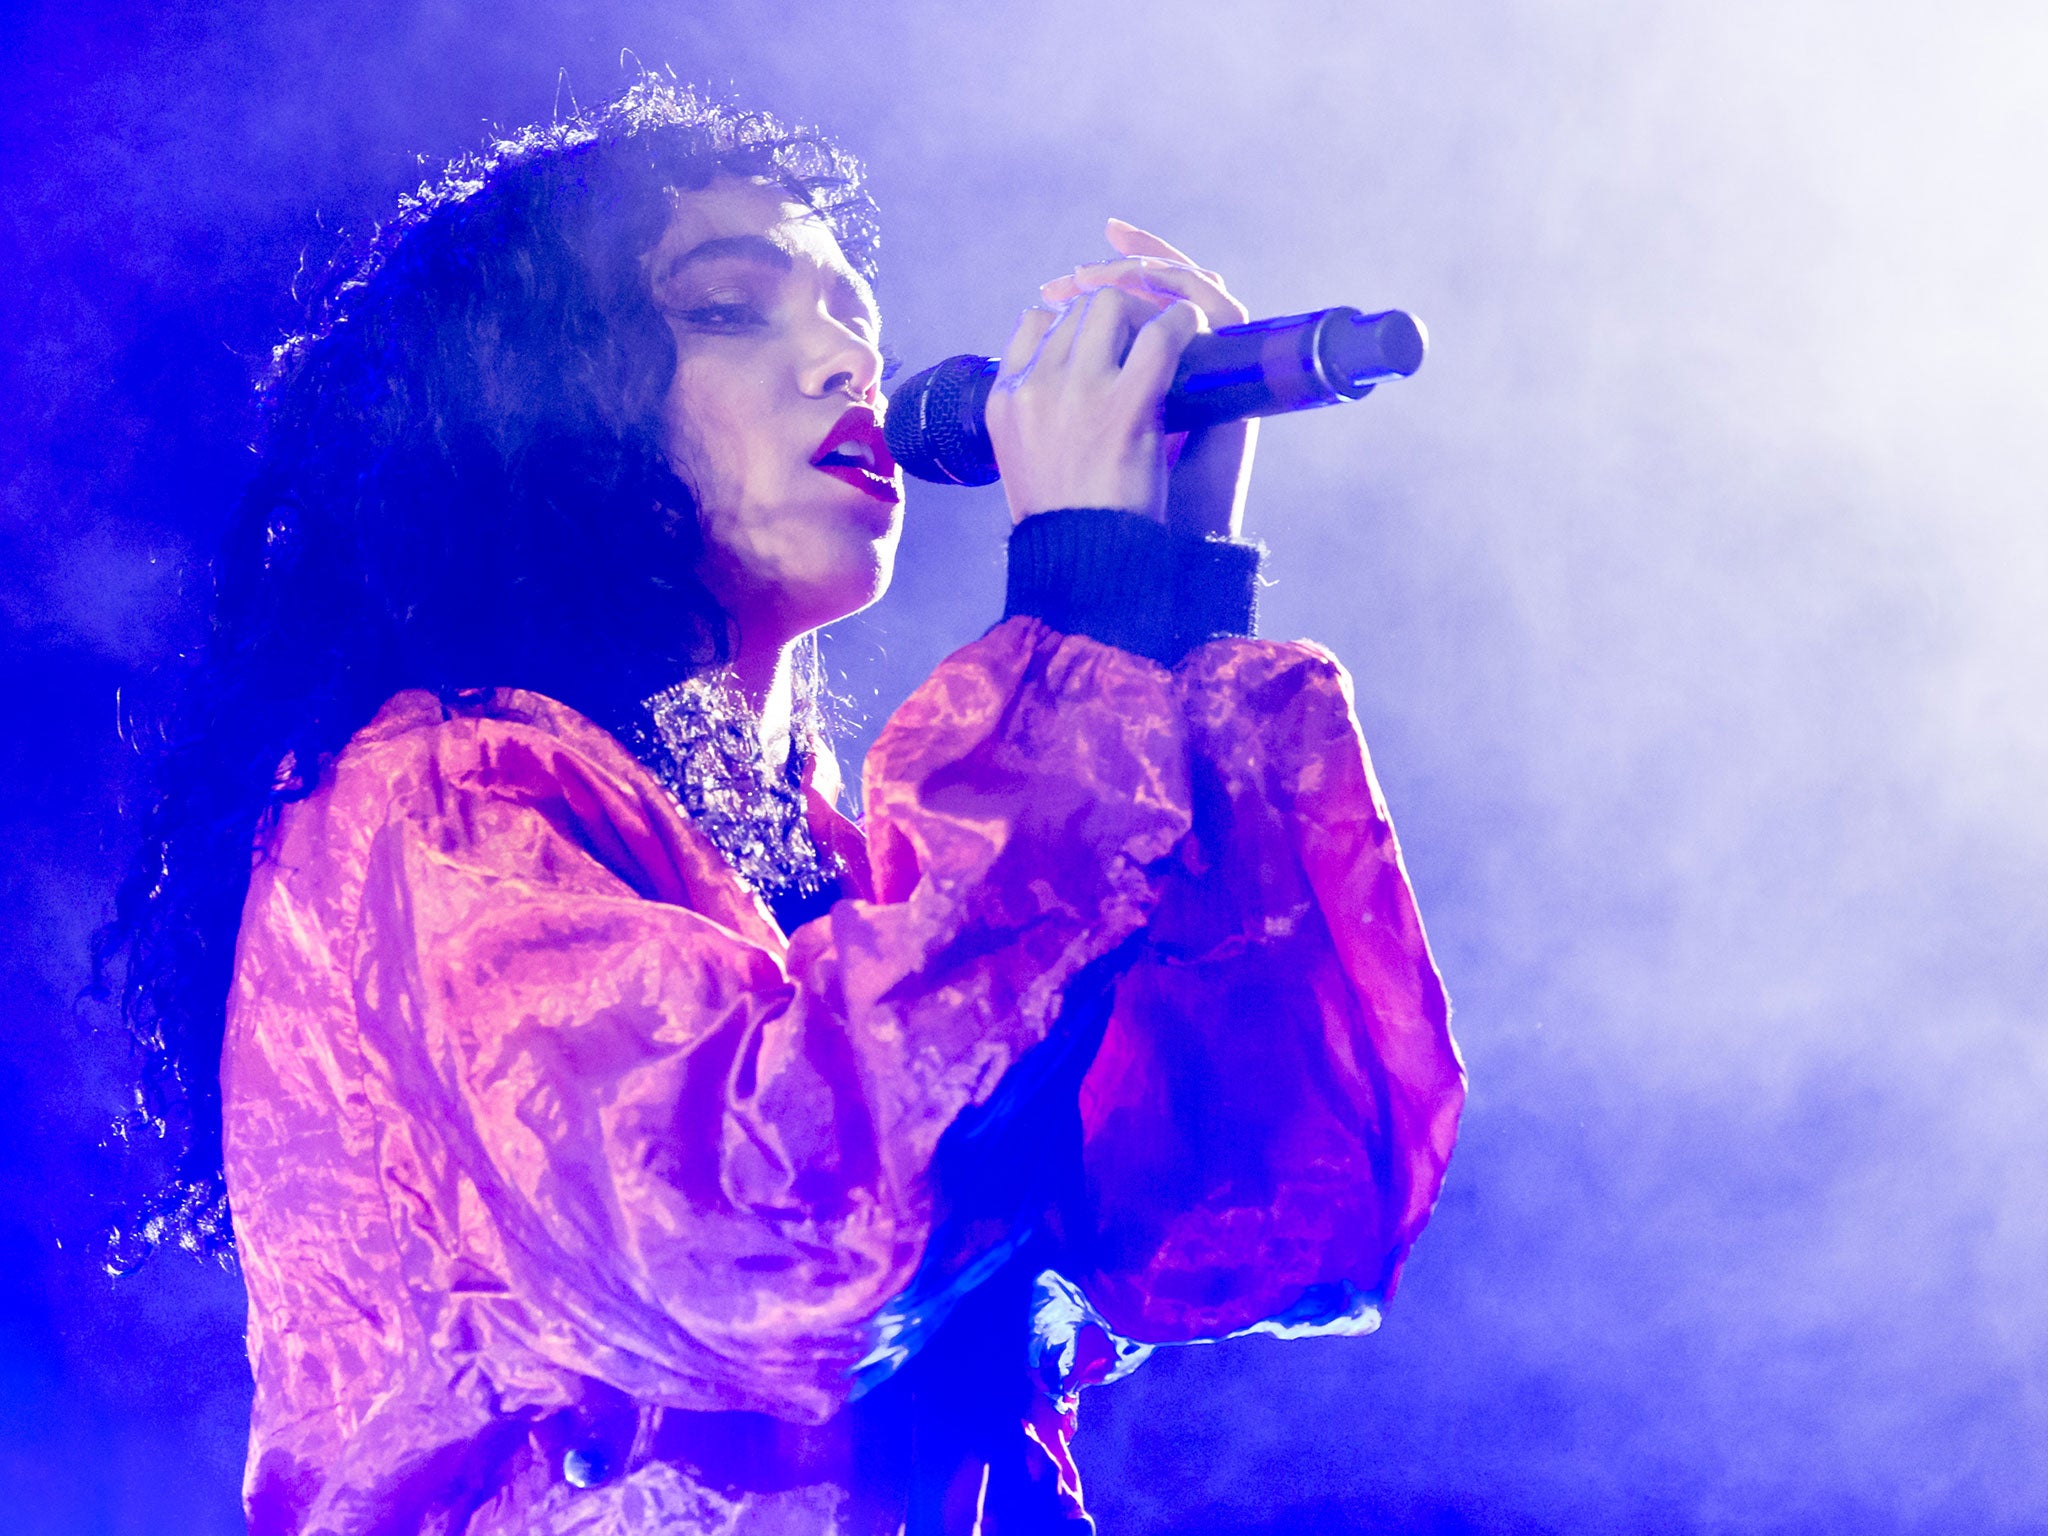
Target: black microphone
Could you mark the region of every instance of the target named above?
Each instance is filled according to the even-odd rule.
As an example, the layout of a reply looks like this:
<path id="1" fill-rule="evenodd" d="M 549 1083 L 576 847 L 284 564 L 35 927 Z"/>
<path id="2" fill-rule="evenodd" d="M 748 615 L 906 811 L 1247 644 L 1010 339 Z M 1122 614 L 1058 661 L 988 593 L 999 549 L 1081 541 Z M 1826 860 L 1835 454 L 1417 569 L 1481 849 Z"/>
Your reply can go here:
<path id="1" fill-rule="evenodd" d="M 1427 334 L 1419 321 L 1399 310 L 1370 315 L 1342 306 L 1307 314 L 1260 320 L 1196 336 L 1188 343 L 1163 403 L 1163 425 L 1168 432 L 1186 431 L 1243 418 L 1303 410 L 1362 398 L 1382 379 L 1414 375 L 1424 359 Z M 1000 477 L 985 423 L 985 406 L 1000 363 L 997 359 L 966 354 L 949 358 L 910 377 L 891 394 L 884 424 L 886 441 L 897 462 L 910 474 L 940 484 L 986 485 Z"/>

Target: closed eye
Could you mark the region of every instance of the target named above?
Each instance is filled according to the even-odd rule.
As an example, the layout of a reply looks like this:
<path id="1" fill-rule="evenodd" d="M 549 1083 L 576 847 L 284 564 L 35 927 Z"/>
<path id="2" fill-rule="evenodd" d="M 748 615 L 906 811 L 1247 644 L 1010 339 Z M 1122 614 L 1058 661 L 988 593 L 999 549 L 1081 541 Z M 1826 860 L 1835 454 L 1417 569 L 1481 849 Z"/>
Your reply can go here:
<path id="1" fill-rule="evenodd" d="M 762 317 L 756 308 L 748 303 L 723 302 L 703 304 L 679 311 L 677 316 L 688 323 L 711 329 L 737 329 L 761 322 Z"/>

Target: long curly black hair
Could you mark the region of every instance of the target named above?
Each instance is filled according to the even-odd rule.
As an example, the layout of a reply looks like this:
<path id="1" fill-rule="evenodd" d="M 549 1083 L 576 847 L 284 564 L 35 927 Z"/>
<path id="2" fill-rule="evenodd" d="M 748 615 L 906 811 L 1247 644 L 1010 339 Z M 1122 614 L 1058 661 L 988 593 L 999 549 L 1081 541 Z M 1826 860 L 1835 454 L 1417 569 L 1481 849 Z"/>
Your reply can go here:
<path id="1" fill-rule="evenodd" d="M 211 624 L 164 731 L 140 854 L 95 945 L 95 988 L 116 998 L 141 1060 L 136 1109 L 123 1126 L 171 1154 L 169 1181 L 109 1234 L 108 1268 L 127 1272 L 166 1244 L 229 1262 L 233 1247 L 223 1177 L 219 1066 L 234 944 L 251 868 L 282 805 L 310 795 L 344 745 L 396 691 L 425 687 L 452 704 L 504 685 L 539 690 L 616 729 L 636 700 L 728 654 L 729 622 L 697 574 L 701 542 L 693 500 L 662 454 L 658 412 L 677 366 L 672 335 L 653 302 L 643 260 L 668 225 L 675 191 L 699 189 L 720 173 L 775 181 L 823 214 L 855 267 L 872 279 L 878 232 L 859 164 L 820 133 L 720 104 L 650 73 L 602 108 L 502 137 L 453 162 L 317 287 L 305 331 L 280 345 L 264 382 L 256 467 L 227 528 L 215 568 Z"/>

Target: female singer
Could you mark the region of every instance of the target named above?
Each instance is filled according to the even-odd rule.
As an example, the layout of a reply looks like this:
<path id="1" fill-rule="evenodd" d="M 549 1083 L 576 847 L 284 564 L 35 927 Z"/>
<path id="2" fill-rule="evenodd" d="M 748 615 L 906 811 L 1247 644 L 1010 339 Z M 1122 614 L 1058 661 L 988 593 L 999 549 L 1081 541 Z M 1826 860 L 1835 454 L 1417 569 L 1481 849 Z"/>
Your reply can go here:
<path id="1" fill-rule="evenodd" d="M 989 415 L 1015 523 L 1005 618 L 944 662 L 889 721 L 865 763 L 865 823 L 848 820 L 815 698 L 813 633 L 883 593 L 901 529 L 901 479 L 883 443 L 872 212 L 853 162 L 826 141 L 646 80 L 601 112 L 497 144 L 406 205 L 277 359 L 257 469 L 223 546 L 210 642 L 185 701 L 143 853 L 103 946 L 145 1051 L 144 1109 L 183 1155 L 171 1186 L 118 1241 L 117 1265 L 164 1243 L 235 1256 L 248 1288 L 256 1395 L 245 1491 L 252 1533 L 1027 1532 L 1089 1526 L 1069 1450 L 1078 1393 L 1166 1342 L 1372 1328 L 1440 1186 L 1463 1089 L 1441 994 L 1337 663 L 1317 647 L 1250 639 L 1257 550 L 1237 540 L 1251 433 L 1168 440 L 1158 410 L 1181 348 L 1201 326 L 1243 318 L 1219 280 L 1149 234 L 1113 223 L 1114 256 L 1049 285 L 1012 338 Z"/>

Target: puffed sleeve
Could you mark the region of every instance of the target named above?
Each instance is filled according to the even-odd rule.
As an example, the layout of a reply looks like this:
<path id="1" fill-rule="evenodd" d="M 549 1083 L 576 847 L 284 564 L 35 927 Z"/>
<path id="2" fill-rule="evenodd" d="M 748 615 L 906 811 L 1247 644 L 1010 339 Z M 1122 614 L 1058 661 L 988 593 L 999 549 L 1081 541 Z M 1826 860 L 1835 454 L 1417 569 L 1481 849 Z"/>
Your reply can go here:
<path id="1" fill-rule="evenodd" d="M 1161 900 L 1135 962 L 1118 983 L 1107 1033 L 1080 1091 L 1089 1228 L 1074 1256 L 1075 1280 L 1115 1333 L 1146 1342 L 1177 1342 L 1242 1332 L 1364 1332 L 1377 1325 L 1407 1252 L 1430 1215 L 1450 1156 L 1465 1087 L 1446 1004 L 1340 665 L 1317 646 L 1223 639 L 1199 647 L 1176 669 L 1175 689 L 1190 753 L 1195 825 L 1162 881 Z"/>
<path id="2" fill-rule="evenodd" d="M 1171 673 L 1173 704 L 1188 754 L 1194 823 L 1160 880 L 1160 902 L 1130 965 L 1119 975 L 1103 1041 L 1080 1088 L 1083 1190 L 1065 1214 L 1060 1270 L 1080 1289 L 1072 1303 L 1116 1335 L 1145 1343 L 1181 1342 L 1242 1332 L 1362 1332 L 1373 1328 L 1441 1188 L 1464 1095 L 1464 1073 L 1448 1027 L 1448 1008 L 1340 665 L 1318 646 L 1252 640 L 1257 550 L 1243 544 L 1186 538 L 1130 514 L 1079 508 L 1028 519 L 1011 540 L 1009 611 L 1148 656 Z"/>
<path id="3" fill-rule="evenodd" d="M 744 913 L 661 899 L 660 844 L 622 761 L 517 720 L 463 717 L 441 723 L 377 769 L 391 808 L 369 851 L 354 968 L 361 1050 L 378 1082 L 385 1183 L 414 1293 L 458 1310 L 435 1325 L 444 1337 L 512 1339 L 525 1353 L 655 1402 L 821 1420 L 844 1402 L 880 1315 L 916 1272 L 933 1223 L 929 1170 L 940 1135 L 1058 1027 L 1070 982 L 1141 929 L 1154 906 L 1156 872 L 1191 825 L 1185 749 L 1169 676 L 1137 658 L 1036 626 L 1009 625 L 951 658 L 890 721 L 869 757 L 866 785 L 876 899 L 843 901 L 789 941 Z"/>

